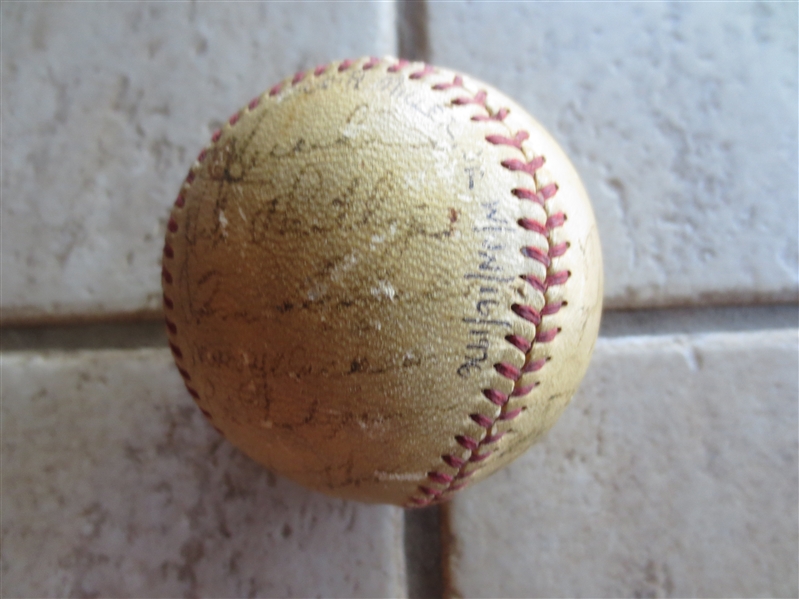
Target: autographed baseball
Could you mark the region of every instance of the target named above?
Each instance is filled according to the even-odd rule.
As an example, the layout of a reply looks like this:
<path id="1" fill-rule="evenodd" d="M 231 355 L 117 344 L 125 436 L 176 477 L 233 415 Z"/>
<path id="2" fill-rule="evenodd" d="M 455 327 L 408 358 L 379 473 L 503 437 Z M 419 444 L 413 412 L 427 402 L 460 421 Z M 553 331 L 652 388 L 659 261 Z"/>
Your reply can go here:
<path id="1" fill-rule="evenodd" d="M 598 332 L 602 297 L 602 268 L 599 240 L 589 199 L 570 161 L 541 125 L 504 94 L 471 77 L 440 68 L 389 58 L 366 58 L 330 64 L 284 80 L 232 116 L 200 154 L 183 183 L 168 222 L 163 260 L 164 307 L 171 349 L 186 386 L 207 418 L 227 439 L 268 468 L 313 489 L 343 498 L 421 507 L 450 498 L 459 489 L 479 481 L 516 458 L 551 427 L 570 400 L 586 370 Z"/>

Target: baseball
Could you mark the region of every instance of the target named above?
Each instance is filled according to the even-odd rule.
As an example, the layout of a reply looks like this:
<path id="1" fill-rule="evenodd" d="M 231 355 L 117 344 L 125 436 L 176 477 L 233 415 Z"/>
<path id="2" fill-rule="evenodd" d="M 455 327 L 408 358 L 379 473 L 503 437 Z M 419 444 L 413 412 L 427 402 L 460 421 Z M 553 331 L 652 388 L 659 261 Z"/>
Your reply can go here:
<path id="1" fill-rule="evenodd" d="M 587 194 L 568 158 L 543 127 L 507 96 L 477 79 L 442 68 L 390 58 L 366 58 L 329 64 L 286 79 L 233 115 L 201 151 L 182 184 L 168 222 L 163 258 L 164 309 L 170 343 L 181 377 L 204 415 L 227 439 L 263 465 L 310 488 L 343 498 L 413 507 L 442 502 L 466 486 L 475 484 L 519 456 L 552 426 L 571 399 L 586 370 L 598 334 L 602 297 L 602 263 L 597 229 Z"/>

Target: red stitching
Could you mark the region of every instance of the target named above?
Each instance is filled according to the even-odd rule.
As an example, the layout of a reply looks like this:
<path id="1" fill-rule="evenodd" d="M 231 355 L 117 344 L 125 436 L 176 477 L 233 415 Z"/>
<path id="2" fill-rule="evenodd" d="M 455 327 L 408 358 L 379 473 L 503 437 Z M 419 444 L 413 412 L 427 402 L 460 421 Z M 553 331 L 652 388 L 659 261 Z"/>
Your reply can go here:
<path id="1" fill-rule="evenodd" d="M 567 281 L 570 275 L 570 271 L 556 271 L 552 275 L 548 275 L 545 281 L 545 287 L 548 288 L 557 285 L 561 285 Z"/>
<path id="2" fill-rule="evenodd" d="M 483 440 L 483 444 L 486 445 L 495 443 L 505 436 L 506 432 L 504 431 L 491 435 L 487 435 Z M 468 475 L 469 477 L 474 472 L 470 472 Z"/>
<path id="3" fill-rule="evenodd" d="M 345 60 L 341 62 L 338 68 L 338 72 L 343 72 L 350 68 L 353 64 L 355 61 L 351 59 L 345 59 Z"/>
<path id="4" fill-rule="evenodd" d="M 532 176 L 538 169 L 542 167 L 545 161 L 543 156 L 539 156 L 528 162 L 516 159 L 508 159 L 501 162 L 502 166 L 512 171 L 519 171 L 524 172 Z"/>
<path id="5" fill-rule="evenodd" d="M 483 428 L 490 428 L 493 424 L 493 420 L 481 414 L 474 413 L 476 414 L 470 414 L 470 418 L 477 424 Z"/>
<path id="6" fill-rule="evenodd" d="M 442 456 L 442 460 L 448 465 L 456 469 L 462 469 L 466 462 L 462 458 L 452 455 L 447 454 Z"/>
<path id="7" fill-rule="evenodd" d="M 537 360 L 532 360 L 523 366 L 522 372 L 526 373 L 531 372 L 537 372 L 543 368 L 549 360 L 549 358 L 541 358 Z"/>
<path id="8" fill-rule="evenodd" d="M 508 421 L 514 419 L 525 409 L 521 407 L 506 412 L 498 417 L 498 420 L 503 421 Z"/>
<path id="9" fill-rule="evenodd" d="M 452 476 L 436 470 L 427 474 L 431 482 L 443 485 L 440 489 L 424 485 L 418 486 L 424 497 L 411 497 L 408 505 L 429 505 L 464 487 L 468 482 L 453 482 L 471 477 L 477 469 L 466 471 L 467 464 L 483 462 L 492 455 L 491 451 L 479 451 L 486 446 L 496 444 L 507 431 L 492 432 L 496 423 L 514 420 L 525 410 L 525 406 L 509 408 L 510 398 L 528 395 L 541 381 L 520 385 L 522 376 L 543 369 L 550 357 L 531 359 L 529 355 L 535 344 L 552 342 L 561 328 L 540 329 L 543 318 L 558 312 L 567 302 L 547 302 L 546 292 L 549 287 L 564 284 L 570 276 L 569 271 L 552 271 L 552 259 L 564 254 L 570 245 L 566 242 L 543 249 L 533 246 L 521 247 L 522 255 L 544 265 L 547 270 L 544 280 L 533 274 L 525 274 L 520 277 L 544 296 L 544 305 L 539 309 L 529 305 L 513 304 L 509 307 L 517 315 L 534 324 L 537 330 L 533 341 L 517 335 L 505 336 L 508 343 L 524 353 L 526 357 L 524 366 L 520 369 L 508 363 L 494 364 L 495 372 L 515 383 L 510 396 L 496 389 L 485 389 L 481 392 L 491 403 L 501 408 L 495 419 L 478 413 L 469 414 L 470 419 L 487 432 L 480 440 L 464 435 L 456 435 L 455 442 L 469 452 L 468 458 L 447 454 L 441 456 L 442 462 L 457 471 Z M 563 226 L 567 216 L 561 212 L 549 214 L 545 203 L 557 193 L 559 187 L 553 183 L 536 189 L 517 187 L 510 192 L 521 200 L 532 201 L 543 207 L 547 213 L 546 221 L 542 223 L 530 218 L 521 218 L 517 221 L 520 227 L 540 234 L 549 240 L 551 230 Z M 500 162 L 504 168 L 534 176 L 546 161 L 542 155 L 531 160 L 507 159 Z M 523 152 L 522 144 L 530 137 L 528 131 L 518 131 L 512 136 L 491 134 L 484 137 L 488 143 L 513 147 Z M 456 106 L 476 104 L 486 108 L 486 92 L 482 90 L 473 95 L 455 98 L 451 103 Z M 473 122 L 504 121 L 509 111 L 503 107 L 494 114 L 472 116 Z M 446 90 L 456 87 L 463 87 L 463 78 L 456 75 L 451 83 L 439 83 L 432 86 L 433 90 Z M 412 74 L 410 79 L 418 79 L 429 70 L 426 66 L 425 70 Z M 399 70 L 397 64 L 388 71 Z"/>
<path id="10" fill-rule="evenodd" d="M 436 471 L 428 472 L 428 477 L 432 480 L 439 483 L 444 484 L 449 484 L 454 480 L 452 476 L 447 474 Z"/>
<path id="11" fill-rule="evenodd" d="M 531 246 L 527 246 L 522 248 L 522 253 L 525 257 L 530 258 L 542 263 L 544 266 L 549 267 L 551 263 L 550 256 L 542 250 L 538 248 Z"/>
<path id="12" fill-rule="evenodd" d="M 545 201 L 554 196 L 558 188 L 556 184 L 550 184 L 538 190 L 523 188 L 517 188 L 512 190 L 513 194 L 521 199 L 530 200 L 535 202 L 542 206 L 545 206 Z"/>
<path id="13" fill-rule="evenodd" d="M 452 102 L 455 105 L 468 105 L 473 104 L 485 107 L 486 97 L 487 99 L 487 93 L 484 91 L 480 91 L 473 97 L 467 97 L 469 96 L 455 98 Z"/>
<path id="14" fill-rule="evenodd" d="M 363 70 L 369 70 L 376 66 L 380 63 L 380 58 L 376 57 L 370 57 L 368 61 L 362 66 Z"/>
<path id="15" fill-rule="evenodd" d="M 189 393 L 195 400 L 200 401 L 199 393 L 187 383 L 191 380 L 190 374 L 181 364 L 176 364 L 179 373 L 186 383 L 186 387 Z M 173 276 L 165 262 L 162 266 L 162 278 L 164 286 L 172 285 L 174 281 Z M 164 262 L 174 259 L 174 248 L 167 238 L 163 250 Z M 167 224 L 168 235 L 177 233 L 180 228 L 174 214 L 171 214 Z M 170 339 L 169 346 L 176 361 L 184 359 L 184 355 L 180 347 Z M 176 336 L 178 332 L 177 325 L 169 317 L 165 315 L 165 324 L 169 335 Z M 174 302 L 164 289 L 162 297 L 165 312 L 174 310 Z M 179 210 L 185 207 L 185 196 L 181 191 L 174 202 L 174 210 Z M 228 122 L 230 126 L 234 126 L 239 120 L 245 111 L 240 110 L 229 118 Z M 189 186 L 193 183 L 196 177 L 193 167 L 186 176 L 184 183 Z M 207 157 L 208 149 L 203 147 L 196 159 L 196 163 L 203 163 Z M 253 111 L 260 103 L 260 95 L 249 102 L 248 109 Z M 221 129 L 214 131 L 211 137 L 212 143 L 216 143 L 220 139 L 222 132 Z M 210 414 L 205 410 L 201 408 L 202 412 L 210 419 Z"/>
<path id="16" fill-rule="evenodd" d="M 168 331 L 173 335 L 177 334 L 177 328 L 175 324 L 170 320 L 167 318 L 165 318 L 165 321 Z"/>
<path id="17" fill-rule="evenodd" d="M 537 326 L 541 321 L 541 313 L 533 307 L 528 305 L 512 304 L 511 309 L 514 313 Z"/>
<path id="18" fill-rule="evenodd" d="M 467 450 L 472 451 L 476 450 L 479 444 L 477 440 L 465 435 L 457 435 L 455 438 L 456 442 Z"/>
<path id="19" fill-rule="evenodd" d="M 316 76 L 320 76 L 326 72 L 329 66 L 330 65 L 318 65 L 314 70 L 314 75 Z"/>
<path id="20" fill-rule="evenodd" d="M 502 376 L 509 379 L 514 380 L 519 379 L 519 369 L 509 363 L 499 363 L 495 365 L 495 370 Z"/>
<path id="21" fill-rule="evenodd" d="M 547 229 L 551 230 L 558 227 L 562 226 L 566 220 L 566 216 L 561 212 L 552 215 L 547 218 L 546 225 Z"/>
<path id="22" fill-rule="evenodd" d="M 545 282 L 540 280 L 536 275 L 532 274 L 521 275 L 521 279 L 525 281 L 533 287 L 537 291 L 543 294 L 546 292 L 546 287 Z"/>
<path id="23" fill-rule="evenodd" d="M 506 404 L 509 396 L 495 389 L 483 389 L 483 395 L 492 403 L 499 406 L 502 406 Z"/>
<path id="24" fill-rule="evenodd" d="M 436 498 L 440 496 L 442 492 L 441 490 L 431 488 L 426 486 L 420 485 L 419 490 L 426 495 L 432 496 L 432 497 Z"/>
<path id="25" fill-rule="evenodd" d="M 257 97 L 252 99 L 248 105 L 248 109 L 251 111 L 255 109 L 260 104 L 261 98 L 260 96 Z"/>
<path id="26" fill-rule="evenodd" d="M 516 335 L 509 335 L 504 338 L 512 345 L 521 351 L 526 354 L 531 350 L 531 342 L 523 337 Z"/>
<path id="27" fill-rule="evenodd" d="M 547 236 L 550 231 L 563 225 L 566 219 L 565 215 L 562 213 L 557 213 L 548 217 L 546 222 L 542 224 L 530 218 L 522 218 L 517 221 L 522 228 Z"/>
<path id="28" fill-rule="evenodd" d="M 441 91 L 449 89 L 456 87 L 463 88 L 463 80 L 460 75 L 456 75 L 452 83 L 441 83 L 437 84 L 432 87 L 433 90 Z"/>
<path id="29" fill-rule="evenodd" d="M 296 73 L 292 79 L 292 85 L 296 85 L 301 82 L 304 78 L 306 74 L 302 71 Z"/>
<path id="30" fill-rule="evenodd" d="M 435 68 L 430 65 L 424 64 L 422 70 L 413 73 L 408 77 L 413 80 L 421 79 L 428 75 L 435 73 Z"/>
<path id="31" fill-rule="evenodd" d="M 281 82 L 276 84 L 269 90 L 269 95 L 271 96 L 275 96 L 280 93 L 281 89 L 282 91 L 283 83 Z"/>
<path id="32" fill-rule="evenodd" d="M 546 185 L 538 191 L 543 195 L 544 199 L 549 199 L 553 197 L 557 192 L 559 188 L 557 184 L 553 183 L 548 185 Z"/>
<path id="33" fill-rule="evenodd" d="M 520 131 L 512 138 L 499 135 L 489 135 L 484 139 L 495 145 L 506 145 L 514 147 L 520 150 L 522 149 L 522 143 L 529 138 L 529 133 L 525 131 Z"/>
<path id="34" fill-rule="evenodd" d="M 525 281 L 529 284 L 536 290 L 543 294 L 546 292 L 549 287 L 564 284 L 570 275 L 570 271 L 558 271 L 550 275 L 549 274 L 543 282 L 536 275 L 532 274 L 521 275 L 521 279 Z"/>
<path id="35" fill-rule="evenodd" d="M 540 358 L 542 359 L 533 360 L 528 363 L 523 367 L 522 372 L 527 373 L 535 372 L 541 369 L 545 365 L 549 358 Z"/>
<path id="36" fill-rule="evenodd" d="M 552 303 L 549 303 L 544 306 L 541 311 L 541 316 L 551 315 L 557 313 L 566 302 L 556 302 Z"/>
<path id="37" fill-rule="evenodd" d="M 517 188 L 512 190 L 512 194 L 521 199 L 533 201 L 537 203 L 542 206 L 544 206 L 545 199 L 540 192 L 537 192 L 533 190 L 522 188 Z"/>
<path id="38" fill-rule="evenodd" d="M 517 221 L 519 226 L 527 230 L 535 232 L 548 237 L 548 230 L 546 227 L 546 223 L 540 223 L 532 219 L 528 218 L 522 218 Z"/>
<path id="39" fill-rule="evenodd" d="M 469 462 L 476 463 L 481 462 L 488 458 L 494 452 L 485 452 L 481 454 L 475 450 L 470 456 Z M 485 439 L 482 440 L 481 446 L 485 444 Z"/>
<path id="40" fill-rule="evenodd" d="M 390 73 L 394 73 L 398 72 L 402 69 L 410 64 L 410 61 L 403 59 L 399 59 L 397 63 L 389 67 L 387 70 Z"/>
<path id="41" fill-rule="evenodd" d="M 541 331 L 537 333 L 535 338 L 536 342 L 543 343 L 547 343 L 552 341 L 560 331 L 560 328 L 556 328 L 554 329 L 550 329 L 545 331 Z"/>
<path id="42" fill-rule="evenodd" d="M 472 117 L 471 120 L 479 122 L 486 121 L 497 121 L 501 122 L 506 118 L 509 113 L 509 110 L 505 108 L 501 108 L 495 115 L 477 115 Z"/>
<path id="43" fill-rule="evenodd" d="M 519 387 L 515 387 L 512 393 L 511 392 L 511 397 L 521 397 L 529 394 L 532 389 L 538 386 L 539 382 L 534 382 L 534 383 L 524 386 Z"/>

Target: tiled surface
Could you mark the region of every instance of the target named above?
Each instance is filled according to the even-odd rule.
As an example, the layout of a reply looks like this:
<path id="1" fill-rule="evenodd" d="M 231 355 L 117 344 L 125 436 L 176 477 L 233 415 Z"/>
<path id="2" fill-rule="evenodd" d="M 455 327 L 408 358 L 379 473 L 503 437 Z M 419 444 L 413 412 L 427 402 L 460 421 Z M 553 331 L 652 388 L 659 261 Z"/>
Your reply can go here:
<path id="1" fill-rule="evenodd" d="M 207 424 L 188 396 L 166 350 L 113 350 L 105 351 L 44 354 L 6 353 L 0 356 L 2 400 L 2 597 L 197 597 L 400 597 L 406 594 L 401 509 L 382 506 L 368 506 L 325 498 L 272 475 L 231 447 Z"/>
<path id="2" fill-rule="evenodd" d="M 799 37 L 796 3 L 473 3 L 428 3 L 431 62 L 472 73 L 514 96 L 553 133 L 570 155 L 594 200 L 606 264 L 606 307 L 748 302 L 769 300 L 796 301 L 799 272 L 797 246 L 797 41 Z"/>
<path id="3" fill-rule="evenodd" d="M 786 330 L 684 336 L 601 339 L 581 390 L 546 440 L 503 471 L 455 499 L 449 509 L 449 574 L 452 594 L 470 597 L 753 597 L 757 596 L 796 597 L 799 592 L 797 444 L 798 331 Z"/>
<path id="4" fill-rule="evenodd" d="M 38 320 L 56 317 L 127 315 L 160 310 L 160 258 L 168 210 L 190 165 L 215 128 L 253 97 L 294 71 L 348 56 L 396 53 L 394 6 L 390 3 L 3 3 L 0 9 L 2 25 L 2 212 L 3 230 L 1 252 L 3 282 L 0 299 L 4 321 Z"/>
<path id="5" fill-rule="evenodd" d="M 430 3 L 426 11 L 412 10 L 417 42 L 426 22 L 430 61 L 473 73 L 518 98 L 561 141 L 582 174 L 595 203 L 605 254 L 608 308 L 796 300 L 799 263 L 795 226 L 797 219 L 797 7 L 795 3 L 580 4 L 575 3 Z M 159 258 L 167 209 L 191 161 L 215 127 L 250 98 L 285 75 L 339 57 L 397 52 L 396 7 L 391 3 L 322 3 L 159 4 L 153 3 L 3 3 L 2 8 L 2 196 L 2 315 L 6 321 L 157 315 L 159 308 Z"/>
<path id="6" fill-rule="evenodd" d="M 227 3 L 1 3 L 0 315 L 4 325 L 59 320 L 69 327 L 4 331 L 0 364 L 3 596 L 403 596 L 406 592 L 437 595 L 436 513 L 417 513 L 403 524 L 399 510 L 333 501 L 266 473 L 219 438 L 187 398 L 166 350 L 130 348 L 164 344 L 161 332 L 123 321 L 160 313 L 159 262 L 168 207 L 196 152 L 227 115 L 286 74 L 337 58 L 396 52 L 400 43 L 409 55 L 473 74 L 513 95 L 553 133 L 571 155 L 594 200 L 606 260 L 606 307 L 645 309 L 607 314 L 596 357 L 582 390 L 548 438 L 508 469 L 460 497 L 449 510 L 449 589 L 470 596 L 797 596 L 797 281 L 797 5 L 793 3 Z M 78 326 L 85 319 L 114 319 L 114 325 Z M 650 310 L 665 305 L 687 306 L 680 310 Z"/>

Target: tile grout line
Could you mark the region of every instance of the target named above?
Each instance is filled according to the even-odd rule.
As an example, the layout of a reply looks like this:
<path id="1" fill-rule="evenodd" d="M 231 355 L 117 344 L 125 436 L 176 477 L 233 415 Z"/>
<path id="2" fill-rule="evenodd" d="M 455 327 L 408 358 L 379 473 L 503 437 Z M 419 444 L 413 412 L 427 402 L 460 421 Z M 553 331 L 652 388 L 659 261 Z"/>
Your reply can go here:
<path id="1" fill-rule="evenodd" d="M 774 329 L 799 328 L 799 305 L 745 305 L 737 306 L 653 309 L 645 310 L 610 310 L 604 312 L 600 338 L 611 338 L 728 332 L 732 333 Z M 68 324 L 0 328 L 0 352 L 39 351 L 84 351 L 116 349 L 168 348 L 163 322 L 159 321 L 116 321 L 88 323 L 84 321 Z M 403 542 L 407 596 L 416 599 L 459 595 L 456 589 L 452 588 L 445 571 L 449 552 L 447 508 L 435 507 L 422 510 L 405 511 L 403 515 Z"/>
<path id="2" fill-rule="evenodd" d="M 755 305 L 741 306 L 682 308 L 666 308 L 646 310 L 605 310 L 602 319 L 600 338 L 605 338 L 725 332 L 741 332 L 772 329 L 799 328 L 799 305 Z M 26 351 L 36 351 L 167 348 L 167 340 L 162 320 L 154 321 L 125 321 L 85 322 L 0 327 L 0 352 Z"/>
<path id="3" fill-rule="evenodd" d="M 400 58 L 415 61 L 430 62 L 430 46 L 429 41 L 427 0 L 398 0 L 396 4 L 397 8 L 397 28 L 398 54 Z"/>
<path id="4" fill-rule="evenodd" d="M 404 537 L 403 541 L 406 565 L 407 595 L 410 599 L 438 599 L 444 596 L 444 570 L 447 563 L 443 552 L 445 541 L 443 533 L 443 517 L 442 506 L 438 505 L 420 509 L 404 510 Z"/>

